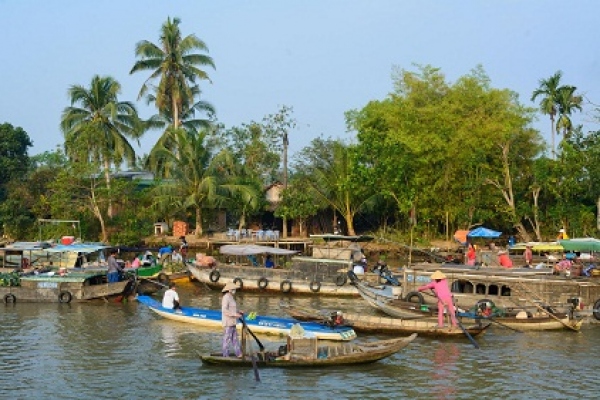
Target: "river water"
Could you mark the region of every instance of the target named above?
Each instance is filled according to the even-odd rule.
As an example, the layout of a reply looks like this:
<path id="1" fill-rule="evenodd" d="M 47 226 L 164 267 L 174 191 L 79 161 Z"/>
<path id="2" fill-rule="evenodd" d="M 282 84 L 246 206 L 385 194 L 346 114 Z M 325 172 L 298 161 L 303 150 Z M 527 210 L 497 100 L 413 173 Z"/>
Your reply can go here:
<path id="1" fill-rule="evenodd" d="M 404 350 L 385 360 L 363 366 L 310 370 L 260 369 L 260 382 L 256 381 L 252 369 L 233 369 L 203 366 L 196 353 L 219 351 L 221 338 L 221 330 L 205 329 L 162 319 L 135 301 L 123 303 L 98 301 L 89 303 L 0 305 L 0 399 L 306 399 L 494 399 L 566 399 L 598 397 L 600 325 L 585 325 L 581 333 L 559 332 L 517 333 L 500 328 L 489 329 L 485 335 L 477 339 L 482 349 L 476 350 L 467 339 L 450 341 L 419 338 Z M 238 304 L 242 310 L 267 315 L 286 316 L 279 308 L 280 300 L 289 300 L 296 304 L 318 308 L 352 309 L 361 312 L 371 312 L 361 299 L 334 299 L 314 296 L 298 297 L 237 293 Z M 220 295 L 196 284 L 186 283 L 178 287 L 183 304 L 220 309 Z M 261 335 L 262 344 L 278 346 L 282 339 Z M 372 340 L 385 337 L 359 336 L 359 340 Z"/>

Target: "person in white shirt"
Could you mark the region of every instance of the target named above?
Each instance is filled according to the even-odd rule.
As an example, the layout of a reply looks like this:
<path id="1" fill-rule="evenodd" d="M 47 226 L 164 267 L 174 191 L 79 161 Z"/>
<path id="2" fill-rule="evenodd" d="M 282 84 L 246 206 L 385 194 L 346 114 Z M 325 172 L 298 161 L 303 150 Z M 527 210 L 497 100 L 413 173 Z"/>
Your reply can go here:
<path id="1" fill-rule="evenodd" d="M 178 293 L 176 291 L 176 285 L 172 281 L 169 285 L 169 289 L 165 291 L 163 298 L 162 305 L 164 308 L 171 309 L 181 309 Z"/>
<path id="2" fill-rule="evenodd" d="M 176 263 L 183 263 L 183 258 L 181 254 L 175 249 L 173 249 L 173 252 L 171 256 L 171 262 Z"/>

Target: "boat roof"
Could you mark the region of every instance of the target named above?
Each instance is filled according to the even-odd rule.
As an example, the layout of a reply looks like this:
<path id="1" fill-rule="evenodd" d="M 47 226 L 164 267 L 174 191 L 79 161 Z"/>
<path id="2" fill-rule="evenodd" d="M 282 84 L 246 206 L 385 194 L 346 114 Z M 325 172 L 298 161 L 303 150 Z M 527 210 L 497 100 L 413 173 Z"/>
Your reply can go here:
<path id="1" fill-rule="evenodd" d="M 311 238 L 322 239 L 327 242 L 332 241 L 344 241 L 359 242 L 363 242 L 372 241 L 375 237 L 364 235 L 356 236 L 350 236 L 335 234 L 318 234 L 316 235 L 310 235 Z"/>
<path id="2" fill-rule="evenodd" d="M 72 252 L 91 253 L 110 248 L 113 247 L 100 243 L 73 243 L 75 244 L 65 245 L 60 244 L 50 248 L 44 250 L 51 253 Z"/>
<path id="3" fill-rule="evenodd" d="M 225 245 L 220 247 L 220 253 L 228 255 L 234 255 L 238 256 L 247 255 L 267 254 L 282 255 L 292 255 L 298 253 L 297 251 L 278 248 L 268 246 L 264 246 L 252 244 L 243 244 L 241 245 Z"/>

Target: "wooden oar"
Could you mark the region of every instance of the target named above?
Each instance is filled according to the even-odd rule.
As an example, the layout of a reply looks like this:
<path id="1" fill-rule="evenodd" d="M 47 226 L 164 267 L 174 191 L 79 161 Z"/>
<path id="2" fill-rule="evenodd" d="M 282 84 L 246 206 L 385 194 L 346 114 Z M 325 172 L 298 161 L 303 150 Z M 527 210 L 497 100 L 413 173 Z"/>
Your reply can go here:
<path id="1" fill-rule="evenodd" d="M 544 308 L 532 300 L 527 299 L 525 299 L 530 301 L 536 308 L 559 322 L 564 326 L 574 331 L 579 332 L 579 329 L 576 328 L 566 323 L 559 318 L 555 315 Z M 528 291 L 524 288 L 519 284 L 518 283 L 519 288 L 517 290 L 522 292 L 522 294 L 527 295 Z"/>
<path id="2" fill-rule="evenodd" d="M 480 348 L 478 344 L 466 329 L 455 314 L 456 320 L 459 327 L 463 332 L 476 349 Z M 448 306 L 448 310 L 449 314 L 451 312 L 455 313 L 455 311 Z M 437 298 L 437 294 L 432 290 L 433 295 Z M 438 312 L 440 312 L 439 309 Z"/>
<path id="3" fill-rule="evenodd" d="M 251 334 L 251 335 L 255 340 L 259 346 L 261 352 L 264 352 L 264 347 L 257 337 L 255 335 L 248 327 L 244 319 L 244 315 L 243 314 L 241 315 L 243 316 L 238 319 L 242 322 L 243 327 L 244 328 L 242 329 Z M 250 357 L 256 381 L 260 381 L 260 378 L 256 362 L 254 355 L 250 355 Z M 245 343 L 245 338 L 244 341 Z"/>
<path id="4" fill-rule="evenodd" d="M 520 330 L 500 322 L 496 320 L 491 317 L 484 317 L 482 318 L 488 320 L 491 322 L 498 324 L 498 325 L 510 330 L 520 333 L 522 333 L 524 332 Z"/>

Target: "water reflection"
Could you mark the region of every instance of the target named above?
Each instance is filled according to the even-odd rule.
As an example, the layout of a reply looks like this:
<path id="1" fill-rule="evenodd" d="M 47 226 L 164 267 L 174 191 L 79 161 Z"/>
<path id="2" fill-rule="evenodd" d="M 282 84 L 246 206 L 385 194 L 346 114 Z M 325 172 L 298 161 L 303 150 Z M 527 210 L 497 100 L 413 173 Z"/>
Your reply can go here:
<path id="1" fill-rule="evenodd" d="M 0 356 L 0 398 L 129 399 L 163 398 L 192 399 L 200 398 L 239 399 L 271 397 L 293 399 L 370 398 L 440 398 L 595 398 L 597 360 L 595 350 L 600 344 L 600 326 L 586 326 L 580 334 L 568 332 L 517 333 L 495 328 L 476 340 L 482 345 L 478 351 L 465 339 L 450 341 L 419 338 L 403 351 L 383 361 L 358 367 L 294 370 L 260 369 L 261 382 L 255 382 L 252 368 L 216 368 L 202 365 L 197 354 L 219 351 L 222 329 L 204 329 L 191 325 L 162 319 L 134 301 L 126 304 L 110 302 L 59 304 L 30 304 L 0 305 L 0 338 L 2 345 Z M 296 297 L 240 292 L 237 299 L 242 309 L 265 315 L 286 315 L 278 306 L 281 299 L 318 309 L 338 309 L 375 313 L 360 299 L 338 299 L 310 296 Z M 200 307 L 220 309 L 221 294 L 193 284 L 182 284 L 179 291 L 184 303 Z M 280 344 L 281 338 L 260 336 L 260 340 L 269 348 Z M 381 336 L 361 336 L 358 340 L 376 340 Z"/>

